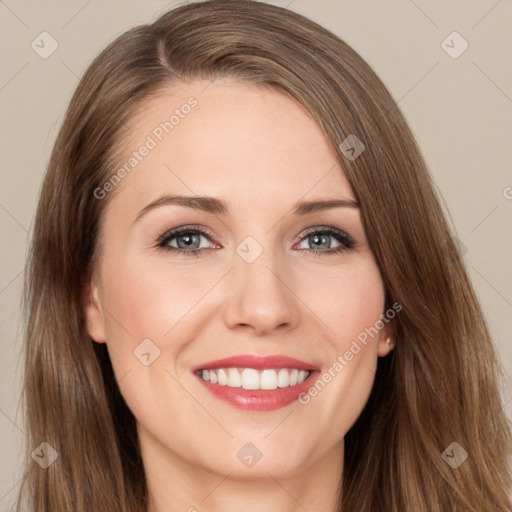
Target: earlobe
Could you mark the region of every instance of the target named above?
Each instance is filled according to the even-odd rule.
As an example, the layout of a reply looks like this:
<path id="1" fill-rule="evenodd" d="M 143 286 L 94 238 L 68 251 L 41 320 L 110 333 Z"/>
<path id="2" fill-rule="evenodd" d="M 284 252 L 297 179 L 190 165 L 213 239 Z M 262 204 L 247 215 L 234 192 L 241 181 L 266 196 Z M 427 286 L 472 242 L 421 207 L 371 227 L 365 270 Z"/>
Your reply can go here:
<path id="1" fill-rule="evenodd" d="M 99 343 L 104 343 L 106 340 L 105 331 L 105 327 L 103 311 L 99 297 L 99 289 L 96 283 L 91 280 L 84 285 L 84 307 L 88 332 L 90 337 L 95 341 Z"/>
<path id="2" fill-rule="evenodd" d="M 384 339 L 379 341 L 378 353 L 379 357 L 383 357 L 387 355 L 393 350 L 395 346 L 395 342 L 393 338 L 389 336 Z"/>
<path id="3" fill-rule="evenodd" d="M 393 327 L 392 325 L 388 324 L 382 332 L 378 342 L 378 356 L 381 357 L 387 356 L 396 346 L 396 338 Z"/>

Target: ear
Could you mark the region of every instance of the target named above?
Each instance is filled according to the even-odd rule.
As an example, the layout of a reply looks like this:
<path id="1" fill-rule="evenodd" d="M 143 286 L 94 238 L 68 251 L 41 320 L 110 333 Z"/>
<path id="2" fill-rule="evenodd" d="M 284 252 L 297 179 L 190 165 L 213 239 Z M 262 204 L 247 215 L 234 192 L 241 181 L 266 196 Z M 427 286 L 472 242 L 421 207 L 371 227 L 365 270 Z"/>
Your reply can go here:
<path id="1" fill-rule="evenodd" d="M 396 346 L 396 337 L 394 321 L 392 320 L 384 324 L 384 326 L 379 334 L 378 347 L 378 356 L 381 357 L 387 356 Z"/>
<path id="2" fill-rule="evenodd" d="M 103 310 L 100 299 L 99 287 L 93 278 L 85 283 L 83 288 L 84 298 L 84 306 L 87 324 L 87 329 L 90 336 L 93 340 L 99 343 L 103 343 L 106 341 L 105 330 L 105 324 Z"/>

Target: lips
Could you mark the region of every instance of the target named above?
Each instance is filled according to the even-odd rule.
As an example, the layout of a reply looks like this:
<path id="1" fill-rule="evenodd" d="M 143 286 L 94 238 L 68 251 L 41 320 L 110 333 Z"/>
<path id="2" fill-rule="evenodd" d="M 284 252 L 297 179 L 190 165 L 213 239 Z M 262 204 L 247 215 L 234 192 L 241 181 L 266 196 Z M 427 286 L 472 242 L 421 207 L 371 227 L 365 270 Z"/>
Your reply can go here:
<path id="1" fill-rule="evenodd" d="M 312 371 L 319 370 L 319 367 L 311 363 L 306 362 L 286 356 L 280 355 L 259 356 L 255 355 L 246 354 L 235 356 L 208 362 L 198 365 L 191 370 L 196 373 L 198 370 L 209 369 L 226 368 L 230 367 L 237 368 L 271 369 L 272 368 L 296 368 L 300 370 Z"/>
<path id="2" fill-rule="evenodd" d="M 282 355 L 259 356 L 247 354 L 212 361 L 195 366 L 192 370 L 202 384 L 212 395 L 236 408 L 251 411 L 269 411 L 281 408 L 297 400 L 300 394 L 304 392 L 311 386 L 313 381 L 321 373 L 317 365 Z M 281 369 L 280 374 L 293 368 L 292 375 L 298 373 L 307 375 L 304 381 L 300 378 L 295 383 L 274 389 L 244 389 L 244 387 L 233 387 L 216 381 L 212 382 L 203 378 L 205 374 L 216 375 L 218 369 L 237 369 L 241 371 L 249 369 L 254 374 L 257 370 L 261 374 L 266 370 L 274 373 L 271 369 Z"/>

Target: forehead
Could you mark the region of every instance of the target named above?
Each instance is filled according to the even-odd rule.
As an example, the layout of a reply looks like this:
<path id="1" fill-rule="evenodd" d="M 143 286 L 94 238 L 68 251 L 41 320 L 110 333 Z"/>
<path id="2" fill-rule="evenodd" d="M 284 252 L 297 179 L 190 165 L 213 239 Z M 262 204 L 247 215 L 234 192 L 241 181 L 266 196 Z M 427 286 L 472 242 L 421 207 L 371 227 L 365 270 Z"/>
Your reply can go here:
<path id="1" fill-rule="evenodd" d="M 171 192 L 225 197 L 228 202 L 250 198 L 254 202 L 284 200 L 288 197 L 294 202 L 303 196 L 307 199 L 323 197 L 354 199 L 354 194 L 335 155 L 318 124 L 304 107 L 291 97 L 275 89 L 237 81 L 217 80 L 213 82 L 197 81 L 173 85 L 147 100 L 137 111 L 120 141 L 121 150 L 118 165 L 130 170 L 119 186 L 120 192 L 151 200 L 156 193 Z"/>

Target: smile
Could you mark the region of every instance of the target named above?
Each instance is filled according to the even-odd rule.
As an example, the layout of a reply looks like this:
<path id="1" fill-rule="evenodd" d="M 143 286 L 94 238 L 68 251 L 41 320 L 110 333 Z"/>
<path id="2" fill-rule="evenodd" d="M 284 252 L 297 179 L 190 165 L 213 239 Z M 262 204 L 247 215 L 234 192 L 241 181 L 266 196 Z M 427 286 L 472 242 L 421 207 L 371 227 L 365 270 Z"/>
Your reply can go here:
<path id="1" fill-rule="evenodd" d="M 249 390 L 272 390 L 294 386 L 303 383 L 311 373 L 310 371 L 293 368 L 266 369 L 260 370 L 251 368 L 221 368 L 217 369 L 204 369 L 197 372 L 204 380 L 222 386 L 227 386 L 233 388 L 241 388 Z"/>
<path id="2" fill-rule="evenodd" d="M 320 374 L 320 367 L 310 362 L 304 361 L 282 355 L 272 355 L 264 356 L 252 354 L 243 354 L 196 365 L 192 370 L 198 380 L 211 395 L 233 407 L 248 411 L 270 411 L 282 408 L 298 400 L 300 394 L 306 392 L 313 382 Z"/>

